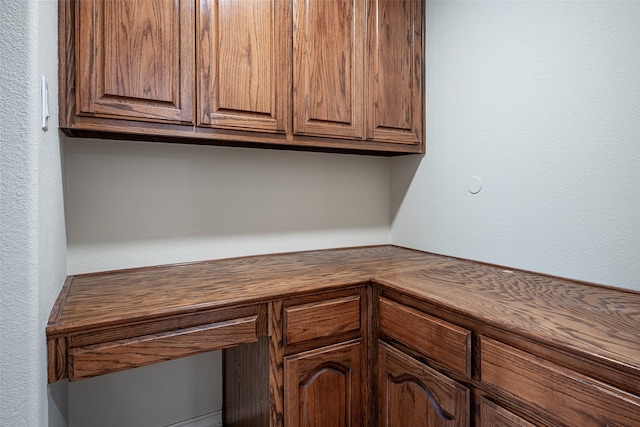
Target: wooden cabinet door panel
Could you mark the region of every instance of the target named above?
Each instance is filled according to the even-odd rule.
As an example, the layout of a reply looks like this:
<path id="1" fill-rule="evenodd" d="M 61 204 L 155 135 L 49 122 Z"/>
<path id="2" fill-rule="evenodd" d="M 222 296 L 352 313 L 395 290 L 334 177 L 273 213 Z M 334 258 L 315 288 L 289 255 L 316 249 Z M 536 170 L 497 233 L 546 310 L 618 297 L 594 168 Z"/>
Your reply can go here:
<path id="1" fill-rule="evenodd" d="M 290 26 L 287 21 L 290 14 L 289 2 L 277 0 L 201 0 L 199 9 L 198 74 L 199 101 L 198 106 L 198 125 L 234 129 L 252 130 L 267 132 L 286 132 L 289 82 L 289 53 L 287 41 L 290 37 Z"/>
<path id="2" fill-rule="evenodd" d="M 77 36 L 78 80 L 77 103 L 80 115 L 84 114 L 150 121 L 193 123 L 194 40 L 194 17 L 193 0 L 92 0 L 78 2 L 78 31 Z"/>
<path id="3" fill-rule="evenodd" d="M 400 427 L 412 427 L 469 426 L 470 421 L 470 393 L 468 389 L 454 381 L 383 342 L 379 340 L 378 353 L 378 381 L 379 425 L 387 427 L 395 426 Z"/>
<path id="4" fill-rule="evenodd" d="M 337 427 L 362 425 L 363 407 L 362 383 L 363 379 L 362 346 L 359 339 L 286 357 L 284 362 L 285 384 L 284 388 L 285 400 L 285 427 Z"/>
<path id="5" fill-rule="evenodd" d="M 293 36 L 294 58 L 294 133 L 299 134 L 346 138 L 364 138 L 364 91 L 363 72 L 364 50 L 364 8 L 361 0 L 310 1 L 302 0 L 294 0 L 294 23 Z"/>
<path id="6" fill-rule="evenodd" d="M 509 411 L 482 397 L 480 400 L 480 427 L 535 427 L 534 425 L 519 417 Z"/>
<path id="7" fill-rule="evenodd" d="M 423 101 L 422 97 L 423 75 L 422 9 L 423 2 L 415 0 L 370 0 L 368 11 L 368 43 L 369 65 L 372 71 L 369 80 L 369 95 L 371 100 L 368 104 L 368 139 L 393 143 L 418 144 L 423 141 Z"/>

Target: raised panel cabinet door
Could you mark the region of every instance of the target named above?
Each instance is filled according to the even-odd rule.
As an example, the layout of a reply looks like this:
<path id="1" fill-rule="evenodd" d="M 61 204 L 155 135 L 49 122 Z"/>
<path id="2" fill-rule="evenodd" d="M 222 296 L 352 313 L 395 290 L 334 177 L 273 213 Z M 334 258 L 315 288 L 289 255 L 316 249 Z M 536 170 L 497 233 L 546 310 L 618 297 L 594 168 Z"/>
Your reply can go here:
<path id="1" fill-rule="evenodd" d="M 481 396 L 480 401 L 480 427 L 535 427 L 534 425 Z"/>
<path id="2" fill-rule="evenodd" d="M 377 385 L 378 395 L 379 425 L 387 427 L 465 427 L 470 425 L 470 393 L 467 388 L 379 340 L 378 351 L 378 381 Z"/>
<path id="3" fill-rule="evenodd" d="M 290 1 L 282 0 L 200 0 L 199 5 L 197 57 L 198 83 L 198 126 L 269 132 L 286 132 L 289 85 L 290 41 Z"/>
<path id="4" fill-rule="evenodd" d="M 355 139 L 364 137 L 364 80 L 363 76 L 364 54 L 364 0 L 293 0 L 293 47 L 294 51 L 293 82 L 294 133 L 298 134 Z"/>
<path id="5" fill-rule="evenodd" d="M 362 426 L 363 420 L 363 377 L 362 346 L 359 340 L 355 340 L 285 357 L 284 366 L 285 383 L 284 387 L 285 405 L 285 427 L 331 427 Z"/>
<path id="6" fill-rule="evenodd" d="M 424 104 L 423 95 L 424 76 L 423 51 L 423 2 L 419 0 L 368 0 L 368 64 L 371 73 L 368 83 L 368 101 L 367 138 L 383 142 L 420 145 L 423 141 Z"/>
<path id="7" fill-rule="evenodd" d="M 193 124 L 194 38 L 194 0 L 78 0 L 76 53 L 78 63 L 77 106 L 79 115 L 91 115 L 157 122 Z"/>

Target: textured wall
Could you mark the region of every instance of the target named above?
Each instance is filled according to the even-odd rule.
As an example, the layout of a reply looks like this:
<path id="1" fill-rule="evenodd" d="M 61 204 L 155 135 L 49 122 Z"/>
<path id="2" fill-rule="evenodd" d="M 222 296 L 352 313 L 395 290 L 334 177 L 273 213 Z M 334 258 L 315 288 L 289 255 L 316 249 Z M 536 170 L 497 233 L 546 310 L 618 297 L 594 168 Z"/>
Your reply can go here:
<path id="1" fill-rule="evenodd" d="M 59 138 L 55 125 L 57 121 L 56 48 L 56 1 L 8 1 L 0 3 L 3 26 L 0 35 L 1 108 L 2 114 L 1 134 L 0 229 L 1 290 L 0 317 L 0 426 L 23 426 L 65 425 L 66 389 L 64 384 L 47 389 L 46 380 L 46 349 L 44 331 L 47 317 L 66 275 L 66 253 Z M 40 128 L 40 77 L 42 73 L 49 78 L 53 129 L 45 134 Z"/>
<path id="2" fill-rule="evenodd" d="M 640 2 L 428 2 L 427 155 L 421 160 L 417 157 L 393 159 L 392 171 L 392 242 L 424 250 L 640 290 L 640 192 L 637 185 L 640 156 Z M 480 176 L 483 188 L 476 194 L 469 193 L 469 177 Z"/>

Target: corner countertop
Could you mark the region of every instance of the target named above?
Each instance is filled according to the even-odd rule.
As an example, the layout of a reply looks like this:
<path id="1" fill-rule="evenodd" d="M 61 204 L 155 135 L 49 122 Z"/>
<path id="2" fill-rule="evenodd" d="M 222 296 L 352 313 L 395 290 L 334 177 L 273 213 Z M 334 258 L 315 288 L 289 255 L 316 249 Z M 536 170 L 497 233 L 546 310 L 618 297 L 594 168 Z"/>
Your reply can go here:
<path id="1" fill-rule="evenodd" d="M 640 293 L 519 271 L 392 246 L 366 247 L 323 250 L 259 256 L 142 268 L 69 276 L 52 311 L 46 331 L 48 337 L 62 337 L 93 330 L 215 309 L 260 303 L 302 294 L 373 282 L 383 287 L 518 334 L 541 342 L 568 349 L 598 362 L 616 361 L 614 366 L 640 378 Z"/>

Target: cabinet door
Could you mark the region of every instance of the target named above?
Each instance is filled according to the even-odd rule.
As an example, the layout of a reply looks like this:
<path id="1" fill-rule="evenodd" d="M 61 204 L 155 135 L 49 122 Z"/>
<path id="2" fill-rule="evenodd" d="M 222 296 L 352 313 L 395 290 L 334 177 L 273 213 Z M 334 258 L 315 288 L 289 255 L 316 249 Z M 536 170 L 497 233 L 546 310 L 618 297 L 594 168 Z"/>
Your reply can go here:
<path id="1" fill-rule="evenodd" d="M 321 1 L 294 0 L 294 23 L 293 36 L 294 58 L 294 81 L 293 85 L 294 109 L 294 134 L 301 134 L 355 139 L 364 137 L 364 87 L 363 72 L 364 50 L 364 11 L 363 0 L 343 0 Z"/>
<path id="2" fill-rule="evenodd" d="M 534 427 L 534 425 L 519 417 L 509 411 L 482 397 L 480 401 L 480 427 Z"/>
<path id="3" fill-rule="evenodd" d="M 80 115 L 93 115 L 160 122 L 179 122 L 189 124 L 193 122 L 193 97 L 192 84 L 194 77 L 194 15 L 193 0 L 91 0 L 78 2 L 78 19 L 77 48 L 78 72 L 77 103 Z"/>
<path id="4" fill-rule="evenodd" d="M 418 0 L 369 0 L 368 15 L 368 64 L 371 70 L 368 89 L 369 102 L 368 107 L 367 138 L 379 141 L 406 144 L 420 144 L 423 140 L 423 77 L 423 51 L 422 30 L 423 2 Z"/>
<path id="5" fill-rule="evenodd" d="M 198 86 L 199 90 L 198 125 L 211 127 L 271 132 L 286 131 L 289 82 L 289 51 L 290 27 L 289 23 L 290 2 L 281 0 L 200 0 L 198 34 Z"/>
<path id="6" fill-rule="evenodd" d="M 285 402 L 285 427 L 337 427 L 362 425 L 363 402 L 362 346 L 359 339 L 286 357 L 284 364 L 285 384 L 284 388 Z"/>
<path id="7" fill-rule="evenodd" d="M 379 340 L 378 353 L 378 378 L 379 426 L 413 427 L 470 426 L 470 403 L 469 390 L 456 382 Z"/>

